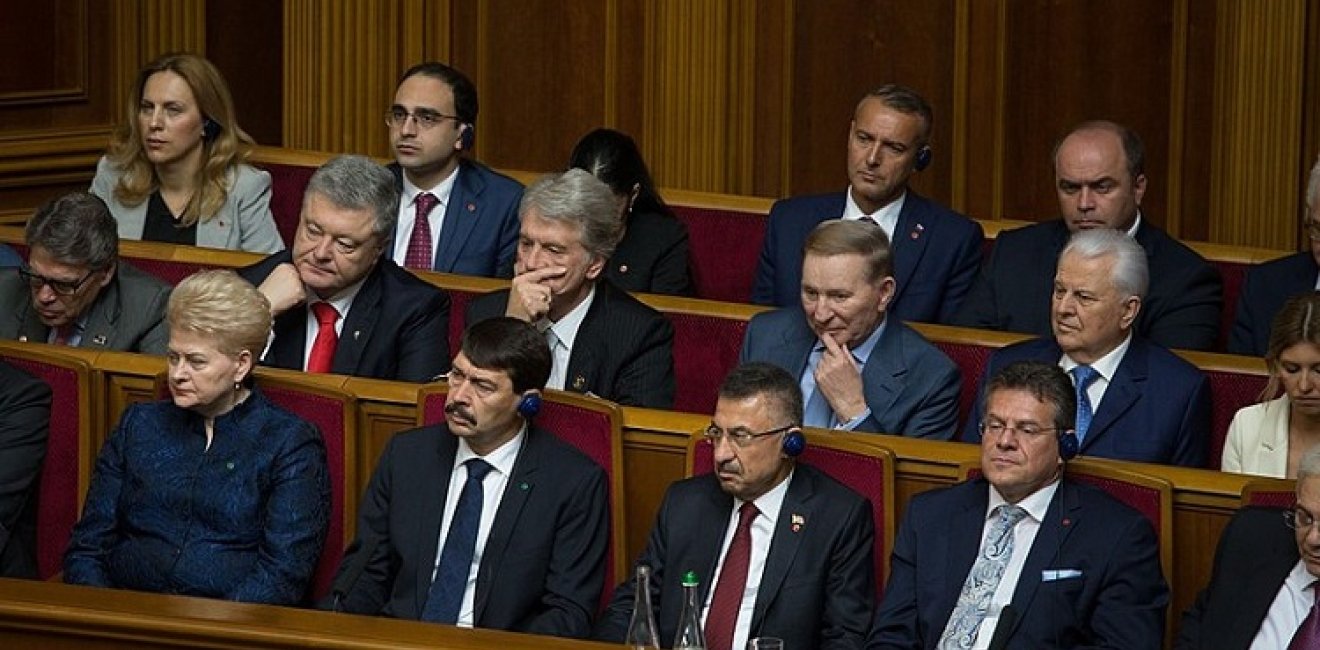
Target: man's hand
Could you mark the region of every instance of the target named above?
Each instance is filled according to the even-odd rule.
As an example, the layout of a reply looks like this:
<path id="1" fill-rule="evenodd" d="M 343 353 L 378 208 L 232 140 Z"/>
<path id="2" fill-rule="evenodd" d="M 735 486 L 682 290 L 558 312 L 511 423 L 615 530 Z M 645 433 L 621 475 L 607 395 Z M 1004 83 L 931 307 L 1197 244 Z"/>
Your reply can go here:
<path id="1" fill-rule="evenodd" d="M 261 284 L 258 289 L 271 303 L 272 316 L 278 316 L 289 309 L 302 303 L 305 299 L 305 289 L 297 269 L 290 263 L 283 263 L 274 268 L 267 278 Z"/>
<path id="2" fill-rule="evenodd" d="M 513 277 L 505 315 L 533 323 L 547 316 L 550 310 L 553 293 L 550 287 L 544 283 L 549 280 L 561 277 L 567 272 L 566 268 L 558 266 L 522 272 Z"/>
<path id="3" fill-rule="evenodd" d="M 835 341 L 832 335 L 825 333 L 821 338 L 826 347 L 814 373 L 816 384 L 840 422 L 847 422 L 860 415 L 865 411 L 866 407 L 860 370 L 849 350 Z"/>

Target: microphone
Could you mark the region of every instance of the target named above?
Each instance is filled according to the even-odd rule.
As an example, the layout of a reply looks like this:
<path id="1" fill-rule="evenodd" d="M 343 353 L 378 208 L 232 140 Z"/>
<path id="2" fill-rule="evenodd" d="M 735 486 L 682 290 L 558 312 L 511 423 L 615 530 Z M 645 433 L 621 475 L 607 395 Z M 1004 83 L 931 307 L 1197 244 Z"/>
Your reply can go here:
<path id="1" fill-rule="evenodd" d="M 1007 646 L 1011 631 L 1017 621 L 1018 613 L 1011 604 L 1007 604 L 1001 609 L 994 633 L 988 646 L 988 650 L 1004 650 Z"/>
<path id="2" fill-rule="evenodd" d="M 332 598 L 330 612 L 342 612 L 345 598 L 352 590 L 365 570 L 380 543 L 378 539 L 372 538 L 364 541 L 359 548 L 359 552 L 353 557 L 352 562 L 344 567 L 339 577 L 332 586 Z"/>

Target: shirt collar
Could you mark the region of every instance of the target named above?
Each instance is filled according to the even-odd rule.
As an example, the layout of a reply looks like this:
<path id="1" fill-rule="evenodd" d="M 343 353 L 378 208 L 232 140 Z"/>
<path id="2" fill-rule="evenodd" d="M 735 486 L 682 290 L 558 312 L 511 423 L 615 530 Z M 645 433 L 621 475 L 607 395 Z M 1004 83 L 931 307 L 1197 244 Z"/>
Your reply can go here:
<path id="1" fill-rule="evenodd" d="M 846 198 L 844 212 L 841 218 L 845 220 L 854 220 L 869 216 L 878 224 L 883 222 L 882 220 L 889 219 L 892 223 L 897 223 L 897 215 L 901 212 L 906 196 L 906 189 L 895 199 L 870 214 L 863 212 L 854 199 L 851 185 L 845 193 Z"/>
<path id="2" fill-rule="evenodd" d="M 1127 231 L 1128 236 L 1135 238 L 1139 228 L 1142 223 L 1142 216 L 1139 209 L 1131 227 Z"/>
<path id="3" fill-rule="evenodd" d="M 1094 362 L 1089 365 L 1106 381 L 1112 381 L 1118 367 L 1124 357 L 1132 339 L 1132 334 L 1130 330 L 1124 340 L 1112 350 Z M 1059 365 L 1064 371 L 1069 373 L 1080 364 L 1073 360 L 1064 353 L 1059 361 Z"/>
<path id="4" fill-rule="evenodd" d="M 525 420 L 517 434 L 502 445 L 484 456 L 480 456 L 471 448 L 466 439 L 458 438 L 458 447 L 455 454 L 455 467 L 473 458 L 480 458 L 505 477 L 511 476 L 517 457 L 524 442 L 527 431 L 527 425 Z"/>
<path id="5" fill-rule="evenodd" d="M 1016 505 L 1024 509 L 1031 518 L 1038 523 L 1042 523 L 1059 485 L 1059 480 L 1057 476 L 1052 482 L 1020 500 Z M 988 520 L 998 507 L 1008 503 L 993 485 L 989 485 L 989 499 L 985 516 Z"/>
<path id="6" fill-rule="evenodd" d="M 766 517 L 773 531 L 783 502 L 785 498 L 787 489 L 792 480 L 794 472 L 791 470 L 784 480 L 752 501 L 761 515 Z M 744 501 L 739 499 L 735 499 L 734 508 L 735 512 L 739 510 Z"/>
<path id="7" fill-rule="evenodd" d="M 407 174 L 402 174 L 402 198 L 404 206 L 412 206 L 420 193 L 429 192 L 438 199 L 438 208 L 447 206 L 461 165 L 459 165 L 443 180 L 433 188 L 419 188 L 408 179 Z"/>
<path id="8" fill-rule="evenodd" d="M 550 322 L 548 318 L 543 321 L 547 324 L 539 329 L 552 329 L 559 339 L 569 350 L 573 349 L 576 336 L 594 299 L 596 288 L 593 284 L 586 298 L 557 322 Z"/>
<path id="9" fill-rule="evenodd" d="M 316 296 L 315 292 L 305 288 L 306 303 L 308 307 L 316 302 L 326 302 L 336 309 L 341 319 L 345 317 L 366 279 L 376 269 L 373 269 L 361 279 L 337 293 L 329 299 L 323 300 Z"/>
<path id="10" fill-rule="evenodd" d="M 880 323 L 873 332 L 856 347 L 851 349 L 851 352 L 860 365 L 865 365 L 870 355 L 878 343 L 887 325 L 887 318 L 883 318 Z M 825 345 L 823 341 L 818 338 L 814 350 L 818 352 L 825 350 Z"/>

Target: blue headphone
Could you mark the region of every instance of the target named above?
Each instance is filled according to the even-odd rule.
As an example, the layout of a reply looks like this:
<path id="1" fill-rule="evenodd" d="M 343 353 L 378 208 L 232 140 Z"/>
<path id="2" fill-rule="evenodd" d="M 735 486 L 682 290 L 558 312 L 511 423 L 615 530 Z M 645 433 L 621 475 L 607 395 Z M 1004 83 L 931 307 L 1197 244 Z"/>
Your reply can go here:
<path id="1" fill-rule="evenodd" d="M 799 429 L 793 429 L 786 433 L 782 441 L 782 452 L 787 456 L 791 458 L 799 456 L 806 449 L 806 438 Z"/>
<path id="2" fill-rule="evenodd" d="M 475 126 L 470 123 L 460 123 L 461 130 L 459 140 L 462 150 L 466 151 L 470 151 L 474 145 L 475 139 Z"/>
<path id="3" fill-rule="evenodd" d="M 540 393 L 532 392 L 523 395 L 519 401 L 516 408 L 517 413 L 522 417 L 529 420 L 533 418 L 539 413 L 542 403 L 542 399 Z"/>
<path id="4" fill-rule="evenodd" d="M 1059 451 L 1059 455 L 1062 460 L 1067 461 L 1072 459 L 1079 453 L 1079 441 L 1074 430 L 1069 429 L 1061 432 L 1058 437 Z"/>
<path id="5" fill-rule="evenodd" d="M 914 164 L 914 169 L 919 172 L 922 171 L 928 167 L 932 161 L 933 155 L 933 151 L 929 145 L 923 145 L 917 152 Z"/>

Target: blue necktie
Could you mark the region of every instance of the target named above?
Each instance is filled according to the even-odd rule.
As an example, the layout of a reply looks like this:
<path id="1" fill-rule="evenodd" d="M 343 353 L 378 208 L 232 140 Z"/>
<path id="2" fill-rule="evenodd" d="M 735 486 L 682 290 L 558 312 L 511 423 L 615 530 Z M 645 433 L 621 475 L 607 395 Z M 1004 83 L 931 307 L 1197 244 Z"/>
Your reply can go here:
<path id="1" fill-rule="evenodd" d="M 493 467 L 479 457 L 466 461 L 467 477 L 456 507 L 441 554 L 435 577 L 430 587 L 421 620 L 447 624 L 456 624 L 465 592 L 472 563 L 481 516 L 484 496 L 482 481 Z"/>
<path id="2" fill-rule="evenodd" d="M 1095 369 L 1088 365 L 1078 365 L 1071 371 L 1075 384 L 1077 406 L 1076 419 L 1076 436 L 1079 444 L 1083 441 L 1093 418 L 1093 408 L 1086 389 L 1099 375 Z"/>
<path id="3" fill-rule="evenodd" d="M 821 428 L 830 428 L 833 423 L 834 415 L 833 411 L 819 386 L 815 385 L 811 395 L 807 397 L 804 413 L 804 425 Z M 824 354 L 824 346 L 818 343 L 813 349 L 808 361 L 807 373 L 814 375 L 816 368 Z"/>

